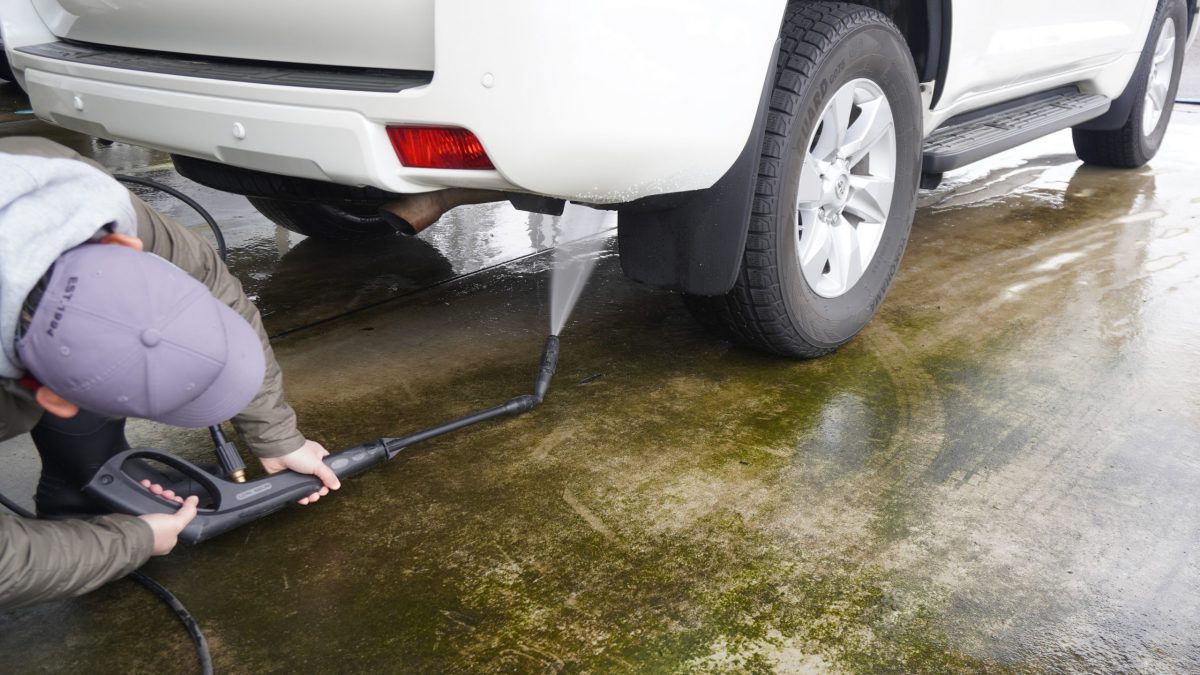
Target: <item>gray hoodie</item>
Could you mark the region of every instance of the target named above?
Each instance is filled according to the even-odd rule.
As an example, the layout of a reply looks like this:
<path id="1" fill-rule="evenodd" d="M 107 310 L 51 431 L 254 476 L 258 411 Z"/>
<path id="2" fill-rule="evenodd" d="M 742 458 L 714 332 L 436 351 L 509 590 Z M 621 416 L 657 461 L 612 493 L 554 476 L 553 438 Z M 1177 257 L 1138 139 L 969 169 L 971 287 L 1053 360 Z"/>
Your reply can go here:
<path id="1" fill-rule="evenodd" d="M 0 348 L 0 378 L 17 378 L 24 370 L 15 349 L 15 339 L 21 307 L 27 295 L 55 260 L 65 251 L 93 238 L 107 224 L 116 233 L 136 235 L 136 217 L 128 192 L 108 175 L 89 165 L 75 160 L 0 153 Z"/>
<path id="2" fill-rule="evenodd" d="M 136 234 L 143 242 L 145 250 L 173 263 L 207 286 L 215 296 L 244 317 L 258 333 L 263 346 L 267 367 L 262 389 L 248 407 L 232 421 L 235 427 L 256 457 L 275 457 L 297 450 L 305 440 L 296 427 L 296 415 L 283 397 L 282 376 L 257 310 L 247 298 L 237 278 L 232 275 L 205 240 L 151 208 L 124 189 L 96 164 L 65 147 L 40 138 L 0 137 L 0 159 L 15 162 L 17 167 L 32 166 L 27 160 L 41 160 L 48 170 L 65 172 L 50 180 L 44 173 L 42 180 L 57 191 L 65 176 L 83 176 L 77 165 L 87 169 L 117 191 L 110 194 L 103 185 L 95 186 L 97 191 L 72 195 L 70 190 L 62 190 L 61 201 L 76 206 L 60 211 L 68 219 L 56 226 L 37 228 L 27 219 L 6 214 L 0 217 L 0 314 L 12 313 L 11 326 L 0 333 L 4 342 L 3 363 L 8 367 L 16 366 L 14 340 L 17 319 L 26 294 L 60 253 L 92 237 L 106 222 L 115 222 L 115 232 Z M 0 373 L 0 440 L 30 430 L 42 411 L 11 377 Z M 11 170 L 27 187 L 33 184 L 23 170 Z M 3 193 L 28 198 L 28 193 L 6 186 Z M 46 250 L 54 251 L 47 262 L 34 264 L 32 260 L 47 255 Z M 72 183 L 81 191 L 96 184 L 89 181 Z M 126 223 L 125 213 L 132 214 L 133 228 Z M 55 231 L 41 237 L 35 230 Z M 59 232 L 73 232 L 73 236 L 59 236 Z M 11 311 L 7 298 L 15 297 Z M 51 240 L 61 242 L 58 247 L 50 245 Z M 6 231 L 11 220 L 13 233 Z"/>

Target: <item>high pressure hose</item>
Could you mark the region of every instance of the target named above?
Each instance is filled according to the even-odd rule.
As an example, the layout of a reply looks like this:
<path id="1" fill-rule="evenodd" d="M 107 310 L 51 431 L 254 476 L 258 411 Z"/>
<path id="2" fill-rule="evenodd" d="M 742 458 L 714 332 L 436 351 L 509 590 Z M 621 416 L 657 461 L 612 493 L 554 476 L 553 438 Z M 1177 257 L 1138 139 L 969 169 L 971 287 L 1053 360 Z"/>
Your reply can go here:
<path id="1" fill-rule="evenodd" d="M 149 187 L 170 195 L 183 202 L 196 211 L 203 218 L 210 228 L 215 238 L 217 251 L 222 262 L 227 262 L 227 249 L 225 240 L 217 222 L 198 202 L 182 192 L 160 182 L 150 179 L 122 174 L 113 174 L 114 178 L 121 182 Z"/>
<path id="2" fill-rule="evenodd" d="M 225 240 L 218 224 L 214 217 L 196 201 L 182 192 L 163 183 L 150 179 L 122 174 L 113 174 L 114 178 L 121 182 L 143 186 L 158 190 L 176 198 L 195 210 L 208 225 L 215 239 L 218 256 L 223 263 L 228 263 L 228 252 Z M 214 444 L 219 464 L 226 476 L 237 482 L 245 482 L 245 465 L 233 444 L 225 437 L 219 425 L 208 427 Z"/>
<path id="3" fill-rule="evenodd" d="M 202 674 L 213 675 L 213 664 L 207 641 L 195 618 L 177 597 L 155 580 L 139 571 L 128 574 L 129 579 L 141 585 L 166 604 L 174 613 L 194 643 Z M 222 262 L 227 262 L 227 249 L 225 240 L 218 224 L 211 214 L 192 198 L 178 190 L 155 180 L 121 174 L 112 174 L 115 179 L 122 182 L 144 186 L 166 193 L 185 203 L 199 214 L 209 226 L 215 238 L 217 251 Z M 212 426 L 210 430 L 223 467 L 235 477 L 244 476 L 244 472 L 237 469 L 238 463 L 244 471 L 244 465 L 234 449 L 231 453 L 231 446 L 222 433 L 219 426 Z"/>
<path id="4" fill-rule="evenodd" d="M 195 644 L 202 674 L 212 675 L 214 671 L 206 639 L 194 617 L 176 596 L 155 580 L 139 571 L 134 571 L 126 577 L 143 586 L 166 604 L 175 614 Z M 0 504 L 19 516 L 36 520 L 36 515 L 0 494 Z"/>

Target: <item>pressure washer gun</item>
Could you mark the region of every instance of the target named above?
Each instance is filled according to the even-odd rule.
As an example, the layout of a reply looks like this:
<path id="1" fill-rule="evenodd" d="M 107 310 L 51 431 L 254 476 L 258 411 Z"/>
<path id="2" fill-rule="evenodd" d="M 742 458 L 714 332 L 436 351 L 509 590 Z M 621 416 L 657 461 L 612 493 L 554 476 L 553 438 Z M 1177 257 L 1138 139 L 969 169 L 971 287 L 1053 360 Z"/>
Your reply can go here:
<path id="1" fill-rule="evenodd" d="M 154 449 L 138 448 L 119 453 L 108 460 L 84 488 L 84 492 L 103 503 L 115 512 L 137 515 L 152 513 L 172 513 L 179 507 L 178 503 L 153 494 L 139 483 L 143 474 L 137 470 L 147 461 L 161 463 L 188 478 L 201 497 L 202 505 L 193 521 L 180 533 L 180 539 L 190 543 L 198 543 L 273 513 L 319 489 L 322 481 L 311 475 L 285 471 L 247 482 L 238 482 L 237 467 L 242 460 L 217 427 L 212 430 L 221 463 L 230 479 L 221 478 L 194 464 L 169 453 Z M 521 414 L 537 406 L 544 399 L 555 371 L 559 353 L 559 337 L 552 335 L 547 338 L 535 380 L 534 393 L 516 397 L 504 403 L 403 437 L 379 439 L 329 455 L 323 460 L 340 479 L 349 478 L 396 456 L 405 449 L 422 441 L 497 417 Z"/>

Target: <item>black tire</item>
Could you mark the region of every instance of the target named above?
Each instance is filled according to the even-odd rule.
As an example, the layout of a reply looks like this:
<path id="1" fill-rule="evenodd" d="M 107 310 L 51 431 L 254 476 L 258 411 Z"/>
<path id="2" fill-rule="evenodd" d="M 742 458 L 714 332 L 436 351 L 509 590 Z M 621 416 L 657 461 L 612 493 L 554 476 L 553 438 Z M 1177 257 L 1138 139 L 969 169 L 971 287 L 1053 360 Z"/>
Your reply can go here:
<path id="1" fill-rule="evenodd" d="M 917 71 L 903 36 L 887 17 L 864 6 L 830 2 L 796 4 L 789 10 L 783 26 L 780 54 L 742 266 L 733 290 L 719 297 L 684 296 L 686 305 L 701 323 L 748 346 L 781 356 L 812 358 L 828 354 L 851 339 L 867 324 L 882 302 L 902 258 L 912 224 L 920 175 L 922 123 Z M 894 189 L 881 240 L 860 279 L 837 297 L 822 297 L 807 282 L 798 261 L 797 196 L 801 164 L 829 101 L 843 85 L 864 78 L 883 92 L 892 108 L 896 141 Z"/>
<path id="2" fill-rule="evenodd" d="M 1183 0 L 1160 0 L 1142 56 L 1125 95 L 1132 95 L 1133 103 L 1129 116 L 1120 128 L 1105 130 L 1073 129 L 1073 140 L 1077 156 L 1087 164 L 1117 168 L 1138 168 L 1150 161 L 1158 153 L 1169 124 L 1182 73 L 1188 32 L 1187 9 Z M 1144 129 L 1147 92 L 1151 77 L 1154 53 L 1163 30 L 1169 20 L 1175 24 L 1175 42 L 1174 69 L 1161 115 L 1153 129 Z"/>
<path id="3" fill-rule="evenodd" d="M 8 61 L 7 55 L 4 51 L 2 42 L 0 42 L 0 80 L 3 80 L 16 83 L 16 79 L 14 74 Z"/>
<path id="4" fill-rule="evenodd" d="M 323 203 L 285 200 L 260 197 L 247 197 L 251 204 L 263 215 L 275 223 L 291 231 L 317 239 L 342 241 L 379 239 L 398 235 L 396 230 L 378 215 L 380 202 L 357 202 Z"/>

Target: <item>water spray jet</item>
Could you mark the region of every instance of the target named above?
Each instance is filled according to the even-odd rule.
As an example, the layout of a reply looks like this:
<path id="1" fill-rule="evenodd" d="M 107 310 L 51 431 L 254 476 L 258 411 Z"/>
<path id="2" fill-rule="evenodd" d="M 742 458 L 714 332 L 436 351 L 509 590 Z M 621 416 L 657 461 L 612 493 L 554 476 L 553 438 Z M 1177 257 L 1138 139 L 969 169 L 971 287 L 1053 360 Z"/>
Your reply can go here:
<path id="1" fill-rule="evenodd" d="M 551 285 L 551 335 L 560 335 L 601 254 L 605 239 L 599 235 L 615 225 L 616 212 L 597 210 L 568 202 L 558 223 L 559 240 L 552 254 L 553 266 Z"/>

